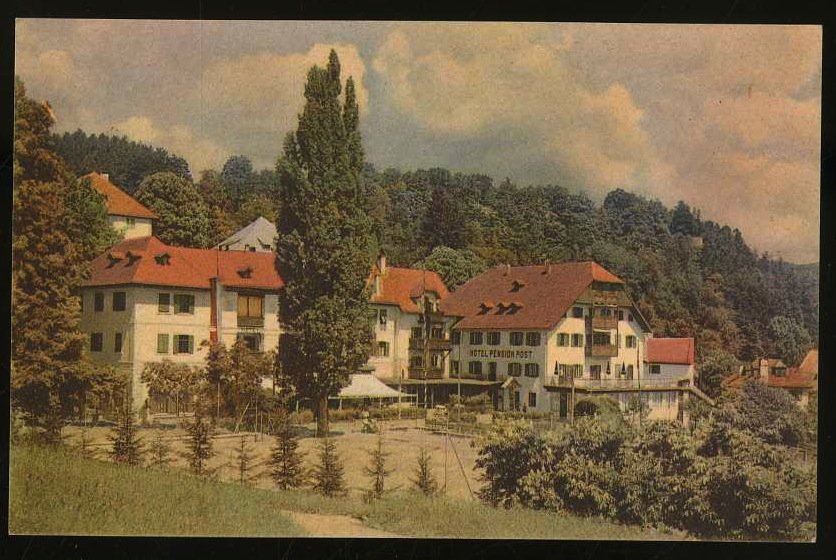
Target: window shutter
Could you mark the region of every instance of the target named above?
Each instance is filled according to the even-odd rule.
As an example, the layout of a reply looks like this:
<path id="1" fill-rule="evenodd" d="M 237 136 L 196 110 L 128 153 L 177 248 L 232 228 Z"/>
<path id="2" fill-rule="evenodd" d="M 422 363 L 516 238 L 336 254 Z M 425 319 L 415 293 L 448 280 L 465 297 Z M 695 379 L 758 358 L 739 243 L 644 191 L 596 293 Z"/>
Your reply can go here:
<path id="1" fill-rule="evenodd" d="M 190 354 L 194 353 L 194 338 L 191 334 L 188 337 L 188 350 Z"/>

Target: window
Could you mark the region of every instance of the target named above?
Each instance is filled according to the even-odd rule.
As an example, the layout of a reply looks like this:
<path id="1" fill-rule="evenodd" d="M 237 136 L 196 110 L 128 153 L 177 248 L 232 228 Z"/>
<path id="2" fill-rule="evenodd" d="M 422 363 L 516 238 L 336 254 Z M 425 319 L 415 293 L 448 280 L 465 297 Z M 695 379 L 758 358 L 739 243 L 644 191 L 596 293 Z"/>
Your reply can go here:
<path id="1" fill-rule="evenodd" d="M 472 375 L 477 375 L 482 376 L 482 362 L 478 361 L 470 361 L 468 364 L 468 373 Z"/>
<path id="2" fill-rule="evenodd" d="M 237 335 L 237 340 L 242 340 L 246 346 L 249 351 L 256 352 L 261 352 L 261 336 L 256 333 L 241 333 Z"/>
<path id="3" fill-rule="evenodd" d="M 423 337 L 423 331 L 422 327 L 413 327 L 411 330 L 411 337 L 415 339 L 422 339 Z"/>
<path id="4" fill-rule="evenodd" d="M 583 316 L 583 309 L 582 307 L 574 306 L 572 310 L 572 316 L 575 318 L 582 318 Z"/>
<path id="5" fill-rule="evenodd" d="M 488 362 L 488 379 L 491 380 L 496 380 L 497 374 L 497 362 Z"/>
<path id="6" fill-rule="evenodd" d="M 528 332 L 525 336 L 526 346 L 539 346 L 541 343 L 541 333 L 537 332 Z"/>
<path id="7" fill-rule="evenodd" d="M 501 332 L 487 332 L 487 345 L 499 345 L 501 341 Z"/>
<path id="8" fill-rule="evenodd" d="M 598 346 L 609 346 L 611 343 L 611 337 L 610 333 L 596 332 L 592 334 L 592 341 L 593 345 Z"/>
<path id="9" fill-rule="evenodd" d="M 452 343 L 454 345 L 460 345 L 461 341 L 461 332 L 459 331 L 453 331 L 451 335 Z"/>
<path id="10" fill-rule="evenodd" d="M 442 368 L 443 364 L 443 359 L 442 354 L 438 353 L 433 353 L 431 356 L 431 364 L 433 368 Z"/>
<path id="11" fill-rule="evenodd" d="M 659 364 L 651 364 L 649 369 L 651 374 L 660 374 L 661 372 L 661 365 Z"/>
<path id="12" fill-rule="evenodd" d="M 567 333 L 558 333 L 557 338 L 557 345 L 561 347 L 568 347 L 570 343 L 570 335 Z"/>
<path id="13" fill-rule="evenodd" d="M 636 346 L 636 337 L 633 335 L 626 335 L 625 339 L 626 347 L 629 348 L 635 348 Z"/>
<path id="14" fill-rule="evenodd" d="M 237 309 L 238 318 L 263 319 L 263 296 L 257 295 L 238 294 Z"/>
<path id="15" fill-rule="evenodd" d="M 619 321 L 623 321 L 624 319 L 624 311 L 622 310 L 618 310 L 618 317 Z"/>
<path id="16" fill-rule="evenodd" d="M 432 327 L 431 330 L 431 338 L 437 340 L 443 340 L 444 338 L 444 332 L 442 327 Z"/>
<path id="17" fill-rule="evenodd" d="M 599 365 L 594 365 L 590 366 L 590 378 L 594 380 L 600 380 L 601 376 L 601 366 Z"/>
<path id="18" fill-rule="evenodd" d="M 519 346 L 523 345 L 524 336 L 524 332 L 510 332 L 510 344 L 513 346 Z"/>
<path id="19" fill-rule="evenodd" d="M 91 333 L 90 344 L 90 348 L 91 352 L 101 352 L 103 347 L 103 333 Z"/>
<path id="20" fill-rule="evenodd" d="M 457 360 L 451 360 L 450 363 L 450 371 L 451 375 L 458 375 L 459 373 L 459 361 Z"/>
<path id="21" fill-rule="evenodd" d="M 633 317 L 632 313 L 628 313 L 627 317 L 629 318 L 627 320 L 631 322 L 634 320 Z"/>
<path id="22" fill-rule="evenodd" d="M 171 294 L 167 293 L 158 293 L 158 312 L 165 314 L 170 313 L 171 307 Z"/>
<path id="23" fill-rule="evenodd" d="M 126 292 L 114 292 L 112 298 L 112 311 L 124 311 L 126 308 Z"/>
<path id="24" fill-rule="evenodd" d="M 522 364 L 518 363 L 510 362 L 507 367 L 507 373 L 509 376 L 518 377 L 522 374 Z"/>
<path id="25" fill-rule="evenodd" d="M 99 312 L 103 311 L 104 307 L 104 292 L 96 292 L 94 295 L 94 311 Z"/>
<path id="26" fill-rule="evenodd" d="M 121 353 L 123 344 L 123 334 L 120 332 L 116 332 L 114 340 L 114 353 Z"/>
<path id="27" fill-rule="evenodd" d="M 163 354 L 167 354 L 169 351 L 169 334 L 157 334 L 157 353 Z"/>
<path id="28" fill-rule="evenodd" d="M 383 309 L 379 310 L 379 323 L 381 330 L 386 330 L 388 321 L 388 313 L 386 309 Z"/>
<path id="29" fill-rule="evenodd" d="M 633 365 L 628 365 L 627 368 L 627 379 L 633 379 L 634 368 Z"/>
<path id="30" fill-rule="evenodd" d="M 194 337 L 191 335 L 174 335 L 174 354 L 192 354 L 194 351 Z"/>
<path id="31" fill-rule="evenodd" d="M 194 314 L 194 295 L 188 294 L 174 294 L 174 312 L 178 314 Z"/>
<path id="32" fill-rule="evenodd" d="M 422 367 L 423 365 L 423 360 L 421 356 L 411 356 L 410 359 L 410 366 L 413 367 Z"/>
<path id="33" fill-rule="evenodd" d="M 526 363 L 524 367 L 526 377 L 539 377 L 539 364 L 535 363 Z"/>
<path id="34" fill-rule="evenodd" d="M 382 341 L 377 343 L 377 356 L 384 357 L 389 357 L 389 343 Z"/>
<path id="35" fill-rule="evenodd" d="M 470 345 L 481 345 L 483 342 L 483 333 L 480 331 L 471 331 L 470 334 Z"/>
<path id="36" fill-rule="evenodd" d="M 529 392 L 528 395 L 528 407 L 531 408 L 536 408 L 537 404 L 537 394 L 534 392 Z"/>
<path id="37" fill-rule="evenodd" d="M 575 347 L 583 347 L 583 335 L 581 334 L 572 334 L 572 346 Z"/>
<path id="38" fill-rule="evenodd" d="M 574 378 L 581 378 L 583 375 L 583 365 L 579 364 L 573 366 L 574 370 L 573 369 L 573 374 Z"/>

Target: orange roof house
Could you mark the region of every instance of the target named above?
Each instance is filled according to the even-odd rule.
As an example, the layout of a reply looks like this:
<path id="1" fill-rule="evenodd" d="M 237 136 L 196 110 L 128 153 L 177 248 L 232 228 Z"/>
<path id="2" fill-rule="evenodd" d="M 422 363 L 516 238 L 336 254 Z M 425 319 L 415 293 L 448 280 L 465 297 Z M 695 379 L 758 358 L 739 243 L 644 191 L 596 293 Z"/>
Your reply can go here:
<path id="1" fill-rule="evenodd" d="M 136 218 L 157 219 L 157 215 L 151 210 L 110 182 L 108 175 L 93 172 L 83 177 L 90 180 L 92 186 L 100 193 L 106 197 L 106 206 L 109 214 Z"/>
<path id="2" fill-rule="evenodd" d="M 222 251 L 215 249 L 200 249 L 169 246 L 154 236 L 125 240 L 92 261 L 90 278 L 84 283 L 85 286 L 140 285 L 165 286 L 200 289 L 210 289 L 211 279 L 217 277 L 224 286 L 277 291 L 285 284 L 275 268 L 275 253 L 261 253 Z"/>
<path id="3" fill-rule="evenodd" d="M 498 266 L 479 275 L 464 284 L 442 301 L 441 310 L 447 315 L 462 317 L 456 328 L 471 329 L 491 328 L 502 329 L 513 328 L 550 329 L 556 326 L 579 297 L 595 283 L 624 286 L 624 282 L 599 264 L 590 261 L 526 266 Z M 636 311 L 637 319 L 644 321 Z"/>
<path id="4" fill-rule="evenodd" d="M 693 338 L 651 338 L 647 340 L 645 362 L 650 363 L 661 364 L 693 365 L 695 362 L 695 342 Z"/>

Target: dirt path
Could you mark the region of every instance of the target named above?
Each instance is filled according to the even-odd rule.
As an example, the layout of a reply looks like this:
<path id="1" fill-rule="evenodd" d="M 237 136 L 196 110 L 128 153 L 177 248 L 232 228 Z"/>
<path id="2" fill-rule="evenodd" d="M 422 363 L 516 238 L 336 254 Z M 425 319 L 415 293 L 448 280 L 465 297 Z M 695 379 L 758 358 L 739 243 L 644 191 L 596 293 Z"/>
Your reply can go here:
<path id="1" fill-rule="evenodd" d="M 344 515 L 330 515 L 296 512 L 282 509 L 282 513 L 287 515 L 313 537 L 371 537 L 396 538 L 402 536 L 395 534 L 365 526 L 359 519 Z"/>

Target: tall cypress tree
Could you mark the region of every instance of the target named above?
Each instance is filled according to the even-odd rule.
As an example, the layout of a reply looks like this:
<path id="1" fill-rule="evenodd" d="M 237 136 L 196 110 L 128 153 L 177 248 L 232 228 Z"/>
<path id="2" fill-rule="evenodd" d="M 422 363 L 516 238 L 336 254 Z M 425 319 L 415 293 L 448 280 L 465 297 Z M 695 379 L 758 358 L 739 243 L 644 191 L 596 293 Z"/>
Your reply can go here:
<path id="1" fill-rule="evenodd" d="M 363 156 L 358 128 L 358 112 L 353 82 L 347 88 L 345 105 L 340 104 L 340 65 L 336 53 L 332 50 L 326 69 L 315 66 L 309 70 L 305 90 L 306 102 L 296 130 L 288 135 L 277 167 L 281 183 L 281 214 L 278 224 L 277 267 L 286 284 L 280 299 L 280 309 L 287 330 L 280 348 L 281 367 L 292 379 L 300 395 L 311 400 L 317 420 L 317 434 L 326 435 L 328 422 L 327 399 L 348 382 L 348 377 L 367 361 L 372 334 L 368 311 L 367 281 L 375 247 L 370 220 L 364 209 L 362 177 Z"/>

